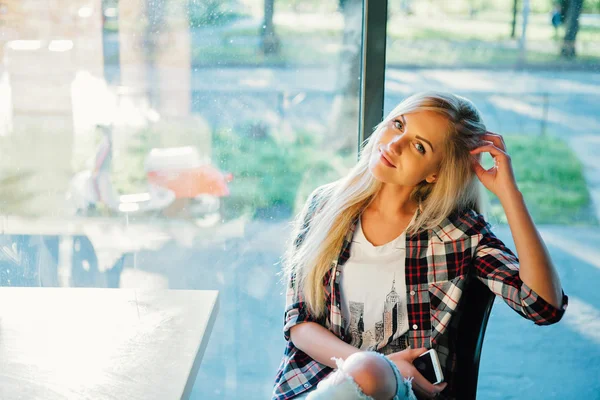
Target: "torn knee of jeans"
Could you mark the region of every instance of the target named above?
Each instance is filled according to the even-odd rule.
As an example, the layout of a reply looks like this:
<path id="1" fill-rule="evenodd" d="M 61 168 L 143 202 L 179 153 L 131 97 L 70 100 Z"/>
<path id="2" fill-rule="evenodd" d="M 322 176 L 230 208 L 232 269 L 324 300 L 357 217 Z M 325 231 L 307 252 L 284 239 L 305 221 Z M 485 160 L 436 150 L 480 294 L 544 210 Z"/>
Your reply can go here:
<path id="1" fill-rule="evenodd" d="M 344 368 L 345 360 L 339 358 L 334 357 L 330 358 L 336 362 L 337 369 L 334 370 L 327 379 L 329 380 L 331 384 L 340 384 L 348 380 L 352 381 L 355 384 L 360 387 L 357 382 L 356 376 L 350 373 Z"/>
<path id="2" fill-rule="evenodd" d="M 358 393 L 366 397 L 363 398 L 370 398 L 363 393 L 353 376 L 347 373 L 344 368 L 344 360 L 340 358 L 332 357 L 331 360 L 335 361 L 337 368 L 322 382 L 327 386 L 336 386 L 344 383 L 348 381 L 352 383 L 356 388 Z M 412 387 L 414 377 L 404 377 L 398 372 L 398 377 L 404 385 L 400 384 L 397 388 L 397 394 L 401 393 L 405 396 L 399 398 L 404 398 L 410 400 L 416 400 Z M 329 381 L 326 384 L 325 381 Z"/>
<path id="3" fill-rule="evenodd" d="M 349 379 L 354 381 L 354 378 L 346 372 L 343 368 L 344 360 L 340 358 L 333 357 L 330 358 L 336 362 L 337 369 L 328 377 L 328 381 L 333 384 L 340 384 Z"/>

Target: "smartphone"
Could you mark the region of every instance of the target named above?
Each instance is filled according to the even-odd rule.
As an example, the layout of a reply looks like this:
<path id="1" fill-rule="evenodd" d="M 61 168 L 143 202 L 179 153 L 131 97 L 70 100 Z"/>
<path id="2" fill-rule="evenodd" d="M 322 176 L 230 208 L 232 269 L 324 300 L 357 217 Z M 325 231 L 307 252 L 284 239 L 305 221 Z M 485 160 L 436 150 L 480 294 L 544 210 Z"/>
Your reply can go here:
<path id="1" fill-rule="evenodd" d="M 433 384 L 437 384 L 443 382 L 444 379 L 441 367 L 439 361 L 437 353 L 435 349 L 431 349 L 421 355 L 414 360 L 413 364 L 417 369 L 427 380 Z"/>

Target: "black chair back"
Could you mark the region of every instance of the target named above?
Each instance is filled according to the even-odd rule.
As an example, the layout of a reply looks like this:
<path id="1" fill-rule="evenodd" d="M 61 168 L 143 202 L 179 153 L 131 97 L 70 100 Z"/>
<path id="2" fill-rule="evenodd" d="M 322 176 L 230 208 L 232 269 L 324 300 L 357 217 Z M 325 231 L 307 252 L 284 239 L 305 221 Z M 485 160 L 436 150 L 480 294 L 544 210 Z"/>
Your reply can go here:
<path id="1" fill-rule="evenodd" d="M 455 377 L 456 397 L 459 400 L 476 400 L 479 367 L 480 359 L 486 327 L 495 297 L 495 295 L 482 282 L 474 277 L 468 284 L 463 295 L 464 297 L 463 312 L 459 322 L 457 346 L 457 373 Z"/>

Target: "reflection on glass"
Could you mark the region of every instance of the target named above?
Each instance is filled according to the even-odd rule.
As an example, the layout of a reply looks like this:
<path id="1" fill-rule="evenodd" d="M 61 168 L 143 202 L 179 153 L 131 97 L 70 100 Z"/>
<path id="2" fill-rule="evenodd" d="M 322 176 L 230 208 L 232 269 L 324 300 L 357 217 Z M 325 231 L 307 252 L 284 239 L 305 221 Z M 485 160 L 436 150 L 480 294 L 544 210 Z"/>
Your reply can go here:
<path id="1" fill-rule="evenodd" d="M 270 394 L 283 343 L 281 324 L 283 302 L 277 264 L 289 234 L 289 221 L 313 189 L 344 174 L 356 159 L 362 12 L 362 0 L 321 2 L 238 0 L 154 0 L 62 0 L 45 5 L 33 0 L 0 2 L 1 74 L 0 87 L 0 286 L 93 287 L 171 289 L 218 289 L 222 295 L 219 314 L 191 398 L 264 398 Z"/>

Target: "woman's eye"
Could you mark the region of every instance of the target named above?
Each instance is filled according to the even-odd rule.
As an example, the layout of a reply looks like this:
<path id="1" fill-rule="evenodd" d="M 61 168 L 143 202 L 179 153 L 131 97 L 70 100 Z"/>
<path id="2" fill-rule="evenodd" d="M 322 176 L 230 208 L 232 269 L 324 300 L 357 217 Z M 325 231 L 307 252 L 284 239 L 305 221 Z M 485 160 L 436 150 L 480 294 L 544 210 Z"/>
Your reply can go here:
<path id="1" fill-rule="evenodd" d="M 417 143 L 416 142 L 415 147 L 421 154 L 425 154 L 425 149 L 423 145 L 419 143 Z"/>
<path id="2" fill-rule="evenodd" d="M 401 121 L 397 120 L 394 120 L 394 125 L 397 129 L 401 130 L 403 129 L 403 125 Z"/>

